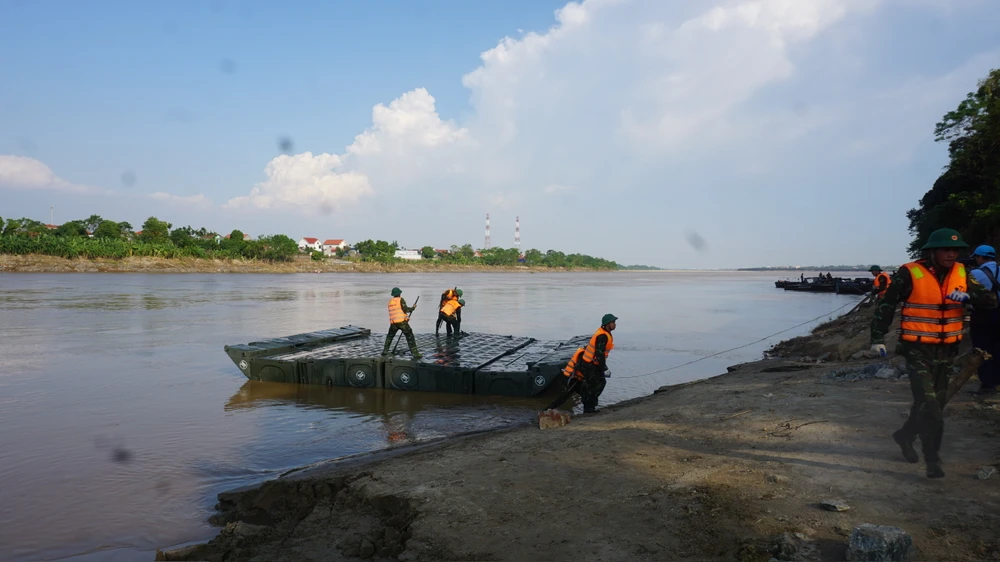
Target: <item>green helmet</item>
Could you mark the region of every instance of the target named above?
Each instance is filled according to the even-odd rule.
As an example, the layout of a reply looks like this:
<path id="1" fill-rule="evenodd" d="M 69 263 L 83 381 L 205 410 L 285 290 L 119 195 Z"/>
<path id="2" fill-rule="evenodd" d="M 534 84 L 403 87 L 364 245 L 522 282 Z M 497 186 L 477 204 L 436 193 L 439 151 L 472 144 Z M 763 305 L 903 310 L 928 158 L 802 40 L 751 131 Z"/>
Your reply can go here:
<path id="1" fill-rule="evenodd" d="M 400 296 L 402 292 L 400 288 L 396 287 L 394 287 L 391 291 L 391 295 L 394 297 L 398 297 Z"/>
<path id="2" fill-rule="evenodd" d="M 608 324 L 617 320 L 618 318 L 612 314 L 608 313 L 610 314 L 606 314 L 602 317 L 602 321 L 601 325 L 603 326 Z"/>
<path id="3" fill-rule="evenodd" d="M 869 270 L 872 273 L 878 273 L 882 271 L 880 267 L 878 265 L 874 265 L 870 267 Z"/>
<path id="4" fill-rule="evenodd" d="M 456 295 L 460 297 L 463 296 L 463 291 L 460 289 L 456 288 L 455 291 Z"/>
<path id="5" fill-rule="evenodd" d="M 459 299 L 458 302 L 461 306 L 465 306 L 465 302 L 464 299 Z"/>
<path id="6" fill-rule="evenodd" d="M 943 228 L 934 231 L 930 234 L 926 243 L 922 246 L 921 250 L 944 248 L 966 248 L 970 247 L 963 240 L 961 234 L 956 230 L 947 228 Z"/>

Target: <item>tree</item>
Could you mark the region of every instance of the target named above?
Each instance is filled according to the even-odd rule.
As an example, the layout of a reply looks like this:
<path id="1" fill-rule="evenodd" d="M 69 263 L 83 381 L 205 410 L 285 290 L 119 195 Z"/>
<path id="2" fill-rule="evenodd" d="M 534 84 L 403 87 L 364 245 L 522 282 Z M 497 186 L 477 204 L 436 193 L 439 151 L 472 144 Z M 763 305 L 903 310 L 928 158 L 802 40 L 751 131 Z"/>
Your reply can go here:
<path id="1" fill-rule="evenodd" d="M 121 239 L 123 235 L 122 232 L 121 224 L 110 220 L 103 220 L 96 228 L 93 232 L 93 237 L 99 239 Z"/>
<path id="2" fill-rule="evenodd" d="M 73 221 L 69 221 L 59 226 L 54 232 L 55 236 L 66 237 L 85 237 L 89 234 L 84 221 L 76 220 Z"/>
<path id="3" fill-rule="evenodd" d="M 369 239 L 355 244 L 354 247 L 361 256 L 363 260 L 370 261 L 386 262 L 395 260 L 395 251 L 398 247 L 391 243 L 381 240 L 375 241 Z"/>
<path id="4" fill-rule="evenodd" d="M 525 264 L 532 266 L 542 265 L 544 259 L 543 255 L 539 250 L 535 249 L 529 249 L 524 253 L 525 259 Z"/>
<path id="5" fill-rule="evenodd" d="M 425 246 L 421 248 L 421 256 L 425 259 L 432 259 L 436 256 L 436 252 L 432 246 Z"/>
<path id="6" fill-rule="evenodd" d="M 128 221 L 123 221 L 118 223 L 120 228 L 122 237 L 131 238 L 134 234 L 132 225 Z"/>
<path id="7" fill-rule="evenodd" d="M 186 226 L 171 230 L 169 238 L 177 247 L 185 247 L 195 244 L 194 236 L 195 232 L 191 226 Z"/>
<path id="8" fill-rule="evenodd" d="M 97 229 L 104 220 L 103 218 L 95 214 L 82 221 L 85 227 L 89 233 L 95 233 Z"/>
<path id="9" fill-rule="evenodd" d="M 3 236 L 13 236 L 22 235 L 35 236 L 47 232 L 48 228 L 42 222 L 26 218 L 19 219 L 8 219 L 3 229 Z"/>
<path id="10" fill-rule="evenodd" d="M 921 199 L 918 207 L 908 211 L 909 229 L 914 238 L 908 248 L 912 256 L 919 257 L 920 247 L 932 231 L 944 227 L 958 229 L 969 244 L 989 243 L 995 245 L 1000 241 L 1000 70 L 994 69 L 979 83 L 976 91 L 968 94 L 955 110 L 945 114 L 934 130 L 935 140 L 949 142 L 950 161 L 945 170 L 932 187 Z"/>
<path id="11" fill-rule="evenodd" d="M 172 226 L 171 224 L 151 216 L 143 224 L 141 229 L 142 233 L 139 238 L 145 242 L 163 242 L 169 240 L 169 231 Z"/>

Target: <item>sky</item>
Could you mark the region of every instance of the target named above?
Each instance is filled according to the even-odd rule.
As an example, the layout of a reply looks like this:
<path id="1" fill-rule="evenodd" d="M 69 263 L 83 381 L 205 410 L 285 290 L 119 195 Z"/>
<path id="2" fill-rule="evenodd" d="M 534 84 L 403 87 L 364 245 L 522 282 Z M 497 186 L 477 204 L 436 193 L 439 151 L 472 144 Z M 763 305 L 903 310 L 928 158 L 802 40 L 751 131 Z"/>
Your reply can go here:
<path id="1" fill-rule="evenodd" d="M 0 182 L 0 217 L 60 222 L 96 215 L 140 226 L 147 217 L 216 231 L 326 238 L 396 240 L 402 247 L 484 245 L 484 218 L 490 214 L 492 246 L 513 247 L 515 217 L 520 219 L 521 247 L 584 253 L 625 263 L 674 268 L 727 268 L 775 265 L 901 264 L 910 238 L 905 212 L 916 205 L 947 163 L 946 146 L 933 140 L 933 125 L 1000 62 L 1000 1 L 976 0 L 590 0 L 569 3 L 544 0 L 328 1 L 150 1 L 0 0 Z"/>

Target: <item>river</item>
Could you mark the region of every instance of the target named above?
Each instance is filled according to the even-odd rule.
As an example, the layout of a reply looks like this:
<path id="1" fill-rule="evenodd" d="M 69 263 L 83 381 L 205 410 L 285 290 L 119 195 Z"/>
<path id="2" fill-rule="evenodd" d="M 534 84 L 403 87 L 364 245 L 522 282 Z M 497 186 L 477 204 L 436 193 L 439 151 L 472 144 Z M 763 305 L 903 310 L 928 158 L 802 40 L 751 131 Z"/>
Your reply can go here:
<path id="1" fill-rule="evenodd" d="M 540 400 L 249 383 L 222 350 L 225 345 L 352 324 L 384 331 L 389 290 L 398 285 L 409 303 L 422 297 L 411 322 L 415 332 L 432 332 L 440 291 L 455 284 L 464 290 L 463 330 L 559 339 L 594 331 L 606 311 L 620 317 L 609 365 L 612 374 L 600 403 L 607 404 L 651 393 L 657 387 L 723 373 L 728 365 L 760 358 L 763 351 L 781 339 L 804 334 L 840 306 L 844 312 L 860 297 L 787 292 L 773 288 L 778 274 L 745 272 L 523 273 L 445 274 L 0 274 L 0 506 L 0 560 L 153 560 L 153 550 L 209 538 L 218 531 L 206 524 L 219 491 L 256 482 L 311 462 L 469 431 L 521 423 L 545 404 Z M 635 376 L 684 364 L 804 323 L 780 336 L 656 375 Z"/>

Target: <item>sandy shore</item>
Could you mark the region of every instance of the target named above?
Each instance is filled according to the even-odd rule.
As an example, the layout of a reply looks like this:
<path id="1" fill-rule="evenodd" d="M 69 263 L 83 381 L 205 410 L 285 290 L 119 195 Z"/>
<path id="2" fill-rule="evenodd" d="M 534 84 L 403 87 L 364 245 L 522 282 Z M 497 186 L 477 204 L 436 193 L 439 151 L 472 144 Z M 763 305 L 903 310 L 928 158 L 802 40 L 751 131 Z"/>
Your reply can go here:
<path id="1" fill-rule="evenodd" d="M 157 560 L 379 560 L 548 561 L 725 560 L 844 560 L 850 531 L 862 522 L 900 527 L 912 536 L 918 560 L 1000 560 L 1000 477 L 976 479 L 979 468 L 1000 464 L 1000 402 L 960 394 L 947 408 L 943 455 L 946 478 L 931 481 L 924 476 L 923 464 L 907 464 L 889 435 L 902 423 L 910 403 L 909 385 L 892 367 L 898 360 L 849 359 L 867 347 L 867 309 L 774 348 L 782 357 L 731 367 L 729 373 L 703 381 L 660 389 L 654 395 L 603 409 L 600 414 L 574 417 L 568 426 L 543 431 L 528 422 L 522 427 L 315 465 L 250 489 L 222 494 L 213 522 L 222 527 L 220 535 L 207 544 L 159 553 Z M 848 505 L 847 511 L 825 511 L 819 503 L 832 498 Z"/>
<path id="2" fill-rule="evenodd" d="M 0 272 L 31 273 L 268 273 L 323 273 L 346 272 L 379 273 L 490 272 L 530 272 L 591 271 L 617 272 L 619 270 L 602 270 L 582 268 L 554 268 L 534 266 L 496 266 L 464 265 L 419 261 L 410 263 L 384 264 L 365 262 L 355 262 L 333 259 L 315 261 L 302 255 L 290 262 L 272 262 L 260 260 L 230 260 L 183 258 L 172 259 L 152 257 L 130 257 L 119 260 L 109 259 L 62 258 L 57 256 L 0 254 Z"/>

